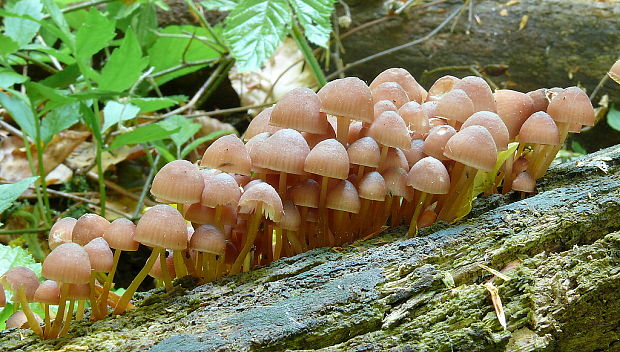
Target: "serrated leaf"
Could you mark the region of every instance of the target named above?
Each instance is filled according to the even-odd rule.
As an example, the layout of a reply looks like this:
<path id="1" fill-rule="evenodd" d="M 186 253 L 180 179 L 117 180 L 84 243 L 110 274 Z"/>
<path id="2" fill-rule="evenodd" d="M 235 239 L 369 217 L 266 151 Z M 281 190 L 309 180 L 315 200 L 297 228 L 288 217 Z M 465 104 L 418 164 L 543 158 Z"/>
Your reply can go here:
<path id="1" fill-rule="evenodd" d="M 612 104 L 607 115 L 607 123 L 608 123 L 610 127 L 617 131 L 620 131 L 620 111 L 616 109 L 615 104 Z"/>
<path id="2" fill-rule="evenodd" d="M 40 28 L 40 24 L 36 22 L 27 19 L 15 17 L 6 17 L 4 20 L 5 35 L 13 39 L 20 47 L 31 42 L 34 37 Z M 8 11 L 19 15 L 28 15 L 38 20 L 43 18 L 42 10 L 43 6 L 39 0 L 22 0 L 10 6 L 6 6 Z"/>
<path id="3" fill-rule="evenodd" d="M 0 213 L 4 212 L 23 192 L 35 182 L 38 177 L 34 175 L 33 177 L 29 177 L 12 184 L 0 184 Z M 0 269 L 1 267 L 1 253 L 0 256 Z"/>
<path id="4" fill-rule="evenodd" d="M 136 128 L 136 129 L 121 135 L 117 136 L 108 149 L 111 150 L 124 145 L 144 143 L 164 139 L 179 131 L 179 127 L 172 129 L 159 123 L 156 123 Z"/>
<path id="5" fill-rule="evenodd" d="M 308 40 L 313 43 L 322 47 L 327 48 L 328 42 L 332 31 L 331 16 L 334 9 L 334 0 L 290 0 L 290 2 L 295 11 L 296 15 L 304 29 L 304 33 Z"/>
<path id="6" fill-rule="evenodd" d="M 157 98 L 145 97 L 147 98 L 135 98 L 129 99 L 129 103 L 130 103 L 139 107 L 141 113 L 146 113 L 155 111 L 167 108 L 178 104 L 187 100 L 187 97 L 179 95 L 180 96 L 172 96 Z"/>
<path id="7" fill-rule="evenodd" d="M 259 69 L 264 61 L 272 55 L 283 40 L 290 26 L 292 18 L 291 8 L 286 0 L 243 0 L 226 18 L 224 36 L 229 44 L 232 56 L 236 59 L 239 72 L 244 72 Z"/>
<path id="8" fill-rule="evenodd" d="M 103 133 L 112 126 L 120 122 L 130 120 L 136 117 L 140 109 L 136 106 L 131 104 L 122 104 L 115 101 L 108 101 L 105 106 L 103 112 L 104 120 L 103 127 L 101 131 Z"/>
<path id="9" fill-rule="evenodd" d="M 223 12 L 231 11 L 237 6 L 240 1 L 238 0 L 209 0 L 205 1 L 201 1 L 200 4 L 207 10 L 215 10 Z"/>
<path id="10" fill-rule="evenodd" d="M 11 54 L 19 49 L 19 45 L 9 37 L 3 34 L 0 34 L 0 55 L 2 56 L 6 56 L 10 54 Z"/>
<path id="11" fill-rule="evenodd" d="M 36 138 L 35 117 L 31 108 L 28 98 L 17 92 L 11 91 L 12 95 L 10 96 L 3 92 L 0 92 L 0 105 L 4 107 L 25 134 L 32 138 Z"/>
<path id="12" fill-rule="evenodd" d="M 41 138 L 45 145 L 46 144 L 51 141 L 54 135 L 70 127 L 79 121 L 80 112 L 79 109 L 79 103 L 73 103 L 71 104 L 67 104 L 56 108 L 50 112 L 42 119 L 41 132 Z"/>
<path id="13" fill-rule="evenodd" d="M 95 8 L 91 8 L 84 23 L 79 28 L 77 32 L 75 53 L 78 59 L 84 61 L 89 60 L 91 56 L 108 46 L 110 42 L 115 36 L 115 23 L 104 16 L 97 10 Z"/>
<path id="14" fill-rule="evenodd" d="M 119 48 L 115 49 L 112 53 L 109 60 L 102 69 L 101 74 L 98 78 L 99 88 L 104 90 L 119 91 L 123 91 L 131 87 L 140 76 L 142 71 L 148 65 L 148 58 L 142 56 L 140 45 L 133 30 L 129 28 Z"/>
<path id="15" fill-rule="evenodd" d="M 201 125 L 193 122 L 189 119 L 179 115 L 175 115 L 159 123 L 171 129 L 179 127 L 179 131 L 170 136 L 172 140 L 179 148 L 191 138 L 201 127 Z"/>
<path id="16" fill-rule="evenodd" d="M 11 87 L 15 84 L 22 83 L 28 80 L 28 77 L 19 74 L 9 69 L 0 69 L 0 88 L 6 89 Z"/>
<path id="17" fill-rule="evenodd" d="M 184 62 L 193 62 L 219 58 L 219 53 L 197 39 L 181 38 L 176 38 L 159 36 L 148 52 L 150 61 L 149 65 L 154 67 L 154 73 L 159 72 L 180 65 Z M 206 29 L 199 27 L 185 25 L 183 26 L 169 26 L 159 31 L 163 34 L 183 34 L 192 33 L 197 36 L 212 38 Z M 156 82 L 160 85 L 172 79 L 195 71 L 208 65 L 201 65 L 186 67 L 156 78 Z M 214 29 L 217 35 L 221 29 L 217 25 Z"/>

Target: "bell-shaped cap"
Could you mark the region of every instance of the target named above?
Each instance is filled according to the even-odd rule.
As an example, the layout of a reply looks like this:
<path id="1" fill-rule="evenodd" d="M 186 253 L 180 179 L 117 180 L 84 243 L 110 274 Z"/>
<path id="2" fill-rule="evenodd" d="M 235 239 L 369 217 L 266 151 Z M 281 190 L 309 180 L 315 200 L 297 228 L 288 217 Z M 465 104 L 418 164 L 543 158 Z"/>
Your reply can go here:
<path id="1" fill-rule="evenodd" d="M 558 145 L 561 143 L 559 129 L 550 115 L 543 111 L 539 111 L 532 114 L 523 124 L 520 129 L 519 136 L 519 142 L 524 143 L 552 145 Z"/>
<path id="2" fill-rule="evenodd" d="M 536 181 L 533 176 L 526 171 L 522 171 L 515 178 L 512 183 L 512 189 L 518 191 L 529 193 L 534 193 L 536 185 Z"/>
<path id="3" fill-rule="evenodd" d="M 409 168 L 407 159 L 404 153 L 401 149 L 395 148 L 389 148 L 385 161 L 380 165 L 377 171 L 382 173 L 382 171 L 393 167 L 397 167 L 405 169 Z"/>
<path id="4" fill-rule="evenodd" d="M 415 133 L 424 136 L 428 133 L 430 129 L 429 120 L 424 110 L 421 105 L 416 102 L 412 101 L 405 104 L 398 109 L 398 114 L 402 117 L 405 122 L 410 133 Z"/>
<path id="5" fill-rule="evenodd" d="M 98 237 L 89 242 L 84 248 L 86 251 L 88 253 L 91 265 L 91 269 L 97 272 L 109 273 L 112 269 L 113 263 L 113 254 L 107 242 L 102 237 Z"/>
<path id="6" fill-rule="evenodd" d="M 546 111 L 547 107 L 548 107 L 549 101 L 546 94 L 546 89 L 544 88 L 539 88 L 539 89 L 525 93 L 532 99 L 534 112 L 542 111 Z"/>
<path id="7" fill-rule="evenodd" d="M 252 119 L 249 124 L 243 136 L 243 140 L 247 142 L 249 140 L 258 134 L 267 132 L 271 134 L 276 132 L 282 128 L 270 124 L 270 120 L 273 108 L 270 107 L 265 109 Z"/>
<path id="8" fill-rule="evenodd" d="M 377 102 L 376 102 L 373 107 L 374 113 L 374 118 L 378 117 L 380 114 L 386 111 L 398 111 L 398 109 L 394 103 L 392 101 L 388 100 L 382 100 Z M 351 129 L 351 125 L 350 128 L 348 129 Z"/>
<path id="9" fill-rule="evenodd" d="M 411 148 L 408 150 L 404 150 L 403 152 L 407 161 L 408 165 L 407 169 L 409 169 L 417 162 L 423 158 L 427 156 L 424 152 L 424 140 L 420 139 L 413 139 L 411 143 Z"/>
<path id="10" fill-rule="evenodd" d="M 332 139 L 336 137 L 336 136 L 335 132 L 331 126 L 327 129 L 327 132 L 323 134 L 314 134 L 306 132 L 301 133 L 310 148 L 310 149 L 314 148 L 317 144 L 324 140 L 328 139 Z M 320 113 L 323 114 L 325 113 Z"/>
<path id="11" fill-rule="evenodd" d="M 250 175 L 250 170 L 252 165 L 252 161 L 242 141 L 235 134 L 229 134 L 218 139 L 209 146 L 204 153 L 200 165 L 203 167 L 218 169 L 224 172 L 246 175 Z"/>
<path id="12" fill-rule="evenodd" d="M 399 108 L 410 100 L 407 94 L 403 88 L 399 84 L 395 82 L 385 82 L 378 85 L 371 89 L 372 94 L 373 98 L 373 105 L 383 100 L 387 100 L 392 102 L 397 108 Z"/>
<path id="13" fill-rule="evenodd" d="M 192 235 L 189 244 L 189 248 L 194 251 L 207 253 L 220 256 L 225 254 L 226 246 L 226 236 L 220 229 L 215 226 L 206 224 L 208 225 L 202 225 L 197 228 Z"/>
<path id="14" fill-rule="evenodd" d="M 310 173 L 337 179 L 346 179 L 348 176 L 350 166 L 347 151 L 341 143 L 334 139 L 328 139 L 317 144 L 310 152 L 306 158 L 304 166 L 304 171 Z"/>
<path id="15" fill-rule="evenodd" d="M 226 173 L 222 173 L 209 178 L 206 182 L 202 193 L 201 204 L 208 207 L 214 208 L 219 205 L 228 205 L 236 207 L 241 196 L 241 189 L 233 177 Z"/>
<path id="16" fill-rule="evenodd" d="M 40 283 L 36 275 L 31 269 L 21 266 L 17 266 L 10 269 L 1 276 L 0 281 L 4 284 L 2 285 L 13 292 L 12 302 L 17 302 L 19 301 L 17 293 L 19 288 L 23 285 L 25 296 L 28 302 L 33 302 L 35 293 L 40 284 Z"/>
<path id="17" fill-rule="evenodd" d="M 68 243 L 60 245 L 50 252 L 50 253 L 45 259 L 42 265 L 42 276 L 50 280 L 63 283 L 73 283 L 80 284 L 89 282 L 91 271 L 90 261 L 87 252 L 79 245 L 75 243 Z"/>
<path id="18" fill-rule="evenodd" d="M 487 111 L 479 111 L 470 116 L 462 125 L 461 129 L 471 126 L 476 125 L 484 127 L 491 133 L 495 142 L 498 151 L 506 150 L 509 142 L 509 132 L 503 120 L 495 113 Z"/>
<path id="19" fill-rule="evenodd" d="M 56 281 L 51 280 L 47 280 L 39 285 L 34 294 L 34 302 L 36 302 L 51 305 L 58 305 L 60 302 L 60 289 Z"/>
<path id="20" fill-rule="evenodd" d="M 246 142 L 245 148 L 253 161 L 257 160 L 259 152 L 263 149 L 263 144 L 267 138 L 271 136 L 271 133 L 267 132 L 263 132 L 254 136 Z M 274 171 L 256 166 L 255 161 L 250 170 L 255 173 L 260 173 L 264 174 L 273 173 L 276 171 Z"/>
<path id="21" fill-rule="evenodd" d="M 175 160 L 164 165 L 154 177 L 151 188 L 151 194 L 161 201 L 179 203 L 194 203 L 199 201 L 204 185 L 203 178 L 196 166 L 190 162 L 185 160 Z"/>
<path id="22" fill-rule="evenodd" d="M 71 217 L 66 217 L 61 219 L 57 220 L 50 230 L 48 238 L 48 242 L 49 246 L 52 250 L 62 243 L 68 243 L 72 242 L 72 234 L 73 228 L 78 220 Z"/>
<path id="23" fill-rule="evenodd" d="M 358 182 L 358 193 L 360 198 L 376 201 L 384 201 L 386 195 L 388 191 L 385 181 L 383 177 L 379 172 L 374 171 L 364 175 Z"/>
<path id="24" fill-rule="evenodd" d="M 136 227 L 134 223 L 128 219 L 124 218 L 119 218 L 114 220 L 104 232 L 103 237 L 112 249 L 125 251 L 137 251 L 139 247 L 139 243 L 134 240 L 135 230 Z"/>
<path id="25" fill-rule="evenodd" d="M 437 101 L 428 101 L 421 104 L 421 107 L 425 114 L 429 119 L 429 123 L 430 125 L 430 120 L 432 117 L 436 117 L 435 110 L 436 112 L 437 105 Z"/>
<path id="26" fill-rule="evenodd" d="M 494 94 L 498 114 L 504 122 L 509 131 L 510 139 L 512 140 L 517 136 L 522 125 L 525 121 L 534 111 L 534 104 L 531 98 L 527 94 L 511 90 L 497 90 Z"/>
<path id="27" fill-rule="evenodd" d="M 463 78 L 455 84 L 454 89 L 462 89 L 469 96 L 473 103 L 475 112 L 480 111 L 484 111 L 497 112 L 496 103 L 491 89 L 487 82 L 483 78 L 476 76 L 468 76 Z"/>
<path id="28" fill-rule="evenodd" d="M 361 165 L 369 167 L 378 167 L 380 160 L 380 148 L 377 142 L 371 137 L 363 137 L 350 144 L 347 151 L 349 158 L 350 163 L 356 165 Z"/>
<path id="29" fill-rule="evenodd" d="M 409 149 L 410 147 L 411 140 L 405 123 L 398 113 L 392 111 L 388 111 L 383 113 L 375 119 L 368 130 L 368 135 L 376 140 L 380 144 L 391 147 L 405 149 Z"/>
<path id="30" fill-rule="evenodd" d="M 72 242 L 76 243 L 82 246 L 85 245 L 93 239 L 97 237 L 102 237 L 104 232 L 110 224 L 110 222 L 97 214 L 88 213 L 81 216 L 74 225 L 72 232 Z"/>
<path id="31" fill-rule="evenodd" d="M 336 210 L 358 214 L 361 206 L 361 205 L 357 190 L 353 184 L 347 180 L 341 180 L 336 183 L 336 185 L 329 189 L 326 204 L 326 208 Z"/>
<path id="32" fill-rule="evenodd" d="M 161 268 L 160 260 L 161 256 L 158 256 L 155 262 L 148 275 L 154 278 L 162 281 L 164 277 Z M 171 255 L 165 258 L 166 262 L 167 269 L 171 279 L 176 278 L 176 272 L 174 266 L 173 256 Z"/>
<path id="33" fill-rule="evenodd" d="M 318 208 L 319 204 L 320 190 L 320 186 L 318 182 L 312 179 L 306 179 L 299 184 L 295 186 L 288 189 L 288 198 L 292 200 L 295 205 L 313 208 Z"/>
<path id="34" fill-rule="evenodd" d="M 253 213 L 260 204 L 261 206 L 263 215 L 275 222 L 279 222 L 283 214 L 283 207 L 281 198 L 272 186 L 265 182 L 260 182 L 245 190 L 239 201 L 239 213 Z"/>
<path id="35" fill-rule="evenodd" d="M 408 187 L 407 182 L 407 171 L 401 168 L 393 167 L 382 172 L 382 176 L 383 176 L 388 193 L 393 196 L 402 197 L 407 200 L 411 200 L 413 197 L 413 192 L 412 188 Z"/>
<path id="36" fill-rule="evenodd" d="M 595 115 L 591 101 L 584 91 L 577 87 L 568 87 L 551 100 L 547 109 L 548 114 L 557 122 L 562 122 L 572 124 L 578 124 L 588 126 L 593 126 L 595 122 Z"/>
<path id="37" fill-rule="evenodd" d="M 429 90 L 428 93 L 427 101 L 437 101 L 445 94 L 452 90 L 455 86 L 460 80 L 459 78 L 449 75 L 445 75 L 447 76 L 443 76 L 436 80 Z M 431 117 L 435 115 L 427 115 Z"/>
<path id="38" fill-rule="evenodd" d="M 295 88 L 284 95 L 274 107 L 270 119 L 270 124 L 276 126 L 284 128 L 289 128 L 314 134 L 323 134 L 327 132 L 330 127 L 326 119 L 325 115 L 320 113 L 321 102 L 317 94 L 309 88 Z"/>
<path id="39" fill-rule="evenodd" d="M 425 101 L 428 94 L 426 91 L 405 68 L 389 68 L 382 72 L 371 82 L 370 87 L 372 89 L 385 82 L 394 82 L 400 85 L 408 95 L 409 99 L 421 103 Z"/>
<path id="40" fill-rule="evenodd" d="M 609 77 L 617 83 L 620 84 L 620 59 L 613 64 L 608 73 Z"/>
<path id="41" fill-rule="evenodd" d="M 345 117 L 354 120 L 371 123 L 373 119 L 373 101 L 370 88 L 363 81 L 356 77 L 347 77 L 329 82 L 319 90 L 318 95 L 321 101 L 321 111 L 339 117 Z"/>
<path id="42" fill-rule="evenodd" d="M 300 133 L 292 129 L 283 129 L 278 131 L 266 139 L 257 151 L 253 162 L 256 166 L 284 173 L 301 175 L 305 174 L 304 169 L 304 163 L 310 149 L 306 141 Z"/>
<path id="43" fill-rule="evenodd" d="M 420 191 L 431 194 L 446 194 L 449 192 L 450 184 L 450 177 L 446 168 L 442 162 L 435 158 L 431 157 L 425 157 L 412 166 L 407 176 L 407 184 Z"/>
<path id="44" fill-rule="evenodd" d="M 438 117 L 442 117 L 449 120 L 463 122 L 474 113 L 474 106 L 468 95 L 462 89 L 454 89 L 442 95 L 437 104 L 434 114 Z"/>
<path id="45" fill-rule="evenodd" d="M 298 231 L 300 227 L 301 223 L 301 216 L 299 211 L 293 202 L 289 201 L 285 201 L 283 204 L 284 214 L 281 219 L 276 225 L 284 230 L 294 231 Z"/>
<path id="46" fill-rule="evenodd" d="M 431 156 L 437 159 L 442 160 L 448 160 L 448 157 L 444 156 L 444 152 L 445 146 L 449 139 L 456 134 L 456 130 L 452 126 L 448 125 L 439 125 L 431 128 L 427 137 L 424 141 L 423 151 L 426 155 Z"/>
<path id="47" fill-rule="evenodd" d="M 473 168 L 489 172 L 494 170 L 497 160 L 497 150 L 492 136 L 488 130 L 481 126 L 470 126 L 459 131 L 447 141 L 443 154 L 451 159 Z"/>
<path id="48" fill-rule="evenodd" d="M 185 221 L 183 217 L 178 210 L 168 205 L 159 204 L 151 208 L 142 216 L 137 225 L 135 231 L 134 240 L 148 246 L 176 250 L 185 250 L 187 247 L 187 229 Z"/>

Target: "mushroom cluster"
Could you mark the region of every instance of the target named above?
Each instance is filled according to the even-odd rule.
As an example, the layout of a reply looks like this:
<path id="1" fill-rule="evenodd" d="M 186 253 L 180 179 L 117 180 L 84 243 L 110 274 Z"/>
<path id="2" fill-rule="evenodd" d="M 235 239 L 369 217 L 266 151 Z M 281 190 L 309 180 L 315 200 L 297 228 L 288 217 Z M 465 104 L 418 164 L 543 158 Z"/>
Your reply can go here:
<path id="1" fill-rule="evenodd" d="M 408 225 L 408 236 L 415 236 L 419 228 L 431 225 L 438 220 L 452 222 L 467 214 L 479 190 L 474 188 L 476 175 L 483 174 L 492 181 L 485 191 L 534 193 L 537 179 L 542 177 L 569 133 L 594 124 L 594 110 L 586 94 L 578 87 L 542 89 L 526 93 L 509 90 L 492 91 L 484 79 L 473 76 L 462 78 L 445 76 L 437 80 L 427 92 L 406 69 L 391 68 L 378 75 L 370 85 L 355 77 L 334 80 L 316 92 L 306 88 L 292 89 L 274 106 L 263 111 L 253 119 L 241 140 L 235 135 L 223 136 L 211 144 L 197 164 L 184 160 L 169 162 L 156 174 L 151 189 L 152 195 L 161 203 L 147 210 L 136 225 L 125 218 L 110 222 L 92 213 L 77 219 L 59 219 L 50 232 L 50 247 L 54 249 L 43 264 L 43 276 L 50 280 L 40 286 L 53 293 L 54 297 L 39 300 L 44 304 L 59 304 L 58 316 L 51 325 L 47 315 L 42 336 L 52 338 L 66 333 L 70 323 L 74 304 L 90 300 L 92 308 L 91 319 L 102 319 L 112 306 L 114 315 L 123 313 L 141 282 L 149 275 L 161 281 L 168 291 L 172 288 L 172 278 L 190 275 L 207 282 L 323 246 L 338 246 L 371 236 L 390 226 Z M 121 297 L 113 295 L 110 291 L 121 251 L 136 251 L 140 243 L 153 249 L 144 267 Z M 9 280 L 19 299 L 28 300 L 28 285 L 22 290 Z M 36 331 L 38 324 L 25 308 L 24 313 L 31 328 Z M 63 319 L 68 301 L 70 313 Z M 76 319 L 83 317 L 79 308 Z"/>

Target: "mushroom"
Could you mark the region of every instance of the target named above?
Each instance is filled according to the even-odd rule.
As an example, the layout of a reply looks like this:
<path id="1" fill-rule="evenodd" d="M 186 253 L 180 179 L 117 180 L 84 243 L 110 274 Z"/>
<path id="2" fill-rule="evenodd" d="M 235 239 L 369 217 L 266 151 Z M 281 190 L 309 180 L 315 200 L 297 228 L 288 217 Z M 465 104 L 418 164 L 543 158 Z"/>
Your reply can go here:
<path id="1" fill-rule="evenodd" d="M 71 217 L 66 217 L 56 221 L 50 230 L 48 238 L 49 249 L 50 247 L 51 251 L 59 245 L 64 243 L 68 243 L 72 242 L 72 232 L 77 220 Z"/>
<path id="2" fill-rule="evenodd" d="M 218 227 L 211 225 L 202 225 L 193 232 L 189 244 L 189 248 L 197 253 L 196 260 L 196 271 L 207 283 L 220 277 L 223 273 L 223 264 L 225 259 L 226 245 L 227 240 L 225 235 Z"/>
<path id="3" fill-rule="evenodd" d="M 409 97 L 403 88 L 398 83 L 394 82 L 383 82 L 371 88 L 371 91 L 373 99 L 373 105 L 376 105 L 379 101 L 387 100 L 391 102 L 398 108 L 402 106 L 406 103 L 410 101 Z"/>
<path id="4" fill-rule="evenodd" d="M 386 111 L 376 118 L 368 130 L 368 135 L 374 139 L 377 143 L 381 145 L 380 165 L 384 162 L 387 156 L 387 152 L 390 147 L 394 148 L 409 149 L 411 146 L 411 140 L 405 123 L 398 113 L 391 111 Z"/>
<path id="5" fill-rule="evenodd" d="M 407 183 L 415 189 L 420 191 L 411 220 L 408 232 L 408 237 L 412 237 L 417 235 L 418 228 L 417 224 L 420 214 L 426 207 L 430 201 L 428 194 L 438 195 L 447 194 L 451 188 L 450 177 L 446 168 L 438 159 L 429 156 L 422 159 L 412 166 L 407 176 Z"/>
<path id="6" fill-rule="evenodd" d="M 348 242 L 352 240 L 352 236 L 353 234 L 351 229 L 352 225 L 350 219 L 349 214 L 358 214 L 360 211 L 361 205 L 357 190 L 353 184 L 347 180 L 340 180 L 336 185 L 331 188 L 326 201 L 326 207 L 334 211 L 334 227 L 335 231 L 340 232 L 344 231 L 345 237 L 342 239 Z M 349 229 L 348 231 L 341 229 Z"/>
<path id="7" fill-rule="evenodd" d="M 617 83 L 620 84 L 620 59 L 613 64 L 608 73 L 608 76 Z"/>
<path id="8" fill-rule="evenodd" d="M 473 103 L 474 107 L 474 112 L 482 111 L 497 112 L 496 102 L 491 89 L 487 82 L 483 78 L 476 76 L 468 76 L 463 78 L 455 84 L 454 89 L 461 89 L 467 94 Z"/>
<path id="9" fill-rule="evenodd" d="M 272 134 L 283 128 L 281 128 L 270 124 L 270 120 L 273 109 L 274 108 L 270 107 L 262 111 L 256 116 L 251 120 L 243 136 L 242 137 L 245 142 L 247 142 L 256 135 L 267 132 L 267 133 Z"/>
<path id="10" fill-rule="evenodd" d="M 381 156 L 381 151 L 377 142 L 371 137 L 362 137 L 354 142 L 348 147 L 347 152 L 350 163 L 358 166 L 357 175 L 360 179 L 363 175 L 366 167 L 373 168 L 378 168 Z"/>
<path id="11" fill-rule="evenodd" d="M 60 305 L 60 289 L 56 281 L 51 280 L 47 280 L 42 283 L 38 287 L 34 294 L 34 301 L 42 304 L 45 313 L 44 320 L 44 331 L 43 335 L 44 337 L 50 328 L 50 312 L 49 305 Z M 2 295 L 4 292 L 2 289 Z"/>
<path id="12" fill-rule="evenodd" d="M 111 272 L 115 267 L 114 256 L 108 243 L 104 238 L 98 237 L 89 242 L 84 248 L 88 254 L 91 265 L 91 275 L 89 283 L 90 287 L 90 295 L 86 298 L 90 300 L 92 312 L 92 317 L 96 320 L 102 319 L 107 313 L 107 307 L 102 307 L 106 309 L 105 313 L 99 311 L 100 307 L 95 297 L 95 273 L 110 273 L 109 277 L 111 276 Z M 83 315 L 83 302 L 79 302 L 78 316 Z M 107 297 L 106 295 L 104 302 L 107 302 Z M 81 321 L 81 317 L 77 319 Z"/>
<path id="13" fill-rule="evenodd" d="M 410 100 L 418 102 L 420 104 L 425 101 L 428 94 L 426 91 L 405 68 L 389 68 L 377 75 L 368 88 L 372 89 L 385 82 L 394 82 L 398 84 L 403 88 Z"/>
<path id="14" fill-rule="evenodd" d="M 301 132 L 305 132 L 317 135 L 322 135 L 328 133 L 331 127 L 327 121 L 327 116 L 320 111 L 321 106 L 321 102 L 317 94 L 309 88 L 295 88 L 284 95 L 273 108 L 270 118 L 269 124 L 283 128 L 290 128 Z"/>
<path id="15" fill-rule="evenodd" d="M 360 199 L 361 206 L 357 221 L 360 231 L 360 235 L 366 235 L 372 233 L 376 227 L 375 220 L 383 218 L 383 204 L 387 193 L 387 189 L 384 178 L 379 172 L 373 171 L 363 176 L 358 182 L 358 195 Z"/>
<path id="16" fill-rule="evenodd" d="M 25 315 L 29 326 L 38 336 L 43 337 L 43 331 L 38 320 L 37 320 L 28 303 L 34 301 L 34 295 L 40 283 L 36 275 L 31 269 L 22 266 L 18 266 L 10 269 L 0 277 L 0 283 L 5 287 L 13 292 L 12 301 L 20 304 Z"/>
<path id="17" fill-rule="evenodd" d="M 76 222 L 72 230 L 72 242 L 76 243 L 83 246 L 95 238 L 102 236 L 104 231 L 110 224 L 110 222 L 97 214 L 88 213 L 81 216 Z"/>
<path id="18" fill-rule="evenodd" d="M 200 166 L 219 170 L 223 172 L 245 175 L 249 176 L 252 163 L 250 156 L 241 140 L 235 134 L 229 134 L 218 139 L 209 146 L 204 153 L 200 162 Z"/>

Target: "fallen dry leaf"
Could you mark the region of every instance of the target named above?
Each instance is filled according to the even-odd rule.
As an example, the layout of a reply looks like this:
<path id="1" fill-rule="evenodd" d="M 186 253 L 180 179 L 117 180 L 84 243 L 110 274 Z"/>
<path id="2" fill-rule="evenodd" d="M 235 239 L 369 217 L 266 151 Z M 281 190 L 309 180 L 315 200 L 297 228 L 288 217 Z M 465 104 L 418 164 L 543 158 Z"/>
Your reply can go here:
<path id="1" fill-rule="evenodd" d="M 526 26 L 528 22 L 529 18 L 529 16 L 527 15 L 523 15 L 519 24 L 519 30 L 523 30 Z"/>
<path id="2" fill-rule="evenodd" d="M 494 309 L 499 322 L 505 330 L 507 326 L 505 314 L 499 293 L 498 289 L 490 282 L 488 282 L 483 285 L 490 293 Z"/>

